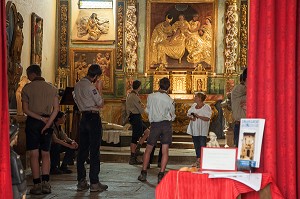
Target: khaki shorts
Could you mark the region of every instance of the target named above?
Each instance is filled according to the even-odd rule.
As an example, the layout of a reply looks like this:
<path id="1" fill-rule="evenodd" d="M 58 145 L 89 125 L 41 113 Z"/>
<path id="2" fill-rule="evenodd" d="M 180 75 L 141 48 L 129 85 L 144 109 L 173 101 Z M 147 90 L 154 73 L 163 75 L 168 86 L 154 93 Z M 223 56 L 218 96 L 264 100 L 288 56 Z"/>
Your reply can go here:
<path id="1" fill-rule="evenodd" d="M 173 132 L 172 127 L 172 122 L 170 121 L 164 121 L 160 122 L 152 122 L 151 125 L 150 130 L 150 134 L 147 140 L 147 144 L 154 146 L 156 146 L 158 140 L 160 140 L 161 144 L 166 144 L 170 145 L 172 142 L 172 136 Z"/>

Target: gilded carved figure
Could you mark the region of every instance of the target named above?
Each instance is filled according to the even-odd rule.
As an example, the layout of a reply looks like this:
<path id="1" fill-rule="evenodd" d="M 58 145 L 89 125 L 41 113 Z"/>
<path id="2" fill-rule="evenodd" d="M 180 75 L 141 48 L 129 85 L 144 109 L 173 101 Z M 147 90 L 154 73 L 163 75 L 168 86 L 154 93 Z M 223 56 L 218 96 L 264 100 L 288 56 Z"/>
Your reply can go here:
<path id="1" fill-rule="evenodd" d="M 28 82 L 29 84 L 29 81 L 27 77 L 26 76 L 22 76 L 20 82 L 18 83 L 19 87 L 17 88 L 16 93 L 17 109 L 17 115 L 24 115 L 22 107 L 21 94 L 23 88 Z"/>
<path id="2" fill-rule="evenodd" d="M 89 66 L 86 59 L 87 59 L 85 54 L 80 54 L 78 59 L 79 60 L 75 62 L 74 66 L 76 77 L 76 81 L 80 80 L 81 79 L 86 76 L 88 69 Z"/>
<path id="3" fill-rule="evenodd" d="M 81 17 L 77 22 L 77 36 L 80 38 L 87 35 L 88 36 L 88 40 L 96 41 L 99 40 L 100 36 L 103 34 L 108 34 L 109 28 L 109 20 L 105 18 L 98 18 L 96 13 L 92 13 L 90 17 L 84 16 L 86 17 Z"/>
<path id="4" fill-rule="evenodd" d="M 211 18 L 210 16 L 206 17 L 205 21 L 205 25 L 202 26 L 197 29 L 196 24 L 197 20 L 197 15 L 195 15 L 190 23 L 190 31 L 191 35 L 190 36 L 187 40 L 186 44 L 189 54 L 187 57 L 187 61 L 191 63 L 198 63 L 205 62 L 209 65 L 211 65 L 212 59 L 212 31 Z"/>
<path id="5" fill-rule="evenodd" d="M 189 24 L 185 19 L 185 15 L 179 15 L 178 21 L 175 22 L 172 26 L 173 34 L 170 38 L 169 40 L 162 41 L 162 42 L 158 44 L 158 61 L 159 59 L 161 64 L 168 65 L 167 59 L 166 55 L 174 59 L 177 59 L 179 64 L 183 60 L 181 60 L 185 52 L 185 44 L 186 36 L 188 32 Z"/>
<path id="6" fill-rule="evenodd" d="M 159 23 L 154 29 L 152 33 L 150 44 L 150 49 L 151 55 L 150 64 L 159 64 L 160 62 L 160 60 L 158 60 L 158 44 L 160 44 L 162 42 L 167 40 L 172 34 L 172 27 L 170 24 L 173 19 L 170 15 L 167 15 L 164 22 Z"/>
<path id="7" fill-rule="evenodd" d="M 7 47 L 7 61 L 8 91 L 9 109 L 13 110 L 17 110 L 16 91 L 18 87 L 18 83 L 22 74 L 23 69 L 21 65 L 20 66 L 21 61 L 21 57 L 23 44 L 24 40 L 23 31 L 23 25 L 24 21 L 22 16 L 16 9 L 15 5 L 10 0 L 7 4 L 7 8 L 9 8 L 6 18 L 6 25 Z"/>

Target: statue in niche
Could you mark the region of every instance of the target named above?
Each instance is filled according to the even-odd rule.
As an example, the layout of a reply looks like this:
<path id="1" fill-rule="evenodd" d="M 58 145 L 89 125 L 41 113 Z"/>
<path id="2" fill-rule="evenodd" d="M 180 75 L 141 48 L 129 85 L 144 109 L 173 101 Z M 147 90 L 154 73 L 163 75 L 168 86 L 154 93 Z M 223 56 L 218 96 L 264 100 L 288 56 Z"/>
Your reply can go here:
<path id="1" fill-rule="evenodd" d="M 17 12 L 15 4 L 10 1 L 8 1 L 6 5 L 6 23 L 7 45 L 7 65 L 8 87 L 8 91 L 9 105 L 10 113 L 15 113 L 13 112 L 17 110 L 16 92 L 23 70 L 22 66 L 20 65 L 21 61 L 21 56 L 24 38 L 23 33 L 23 25 L 24 21 L 22 15 L 18 12 Z"/>
<path id="2" fill-rule="evenodd" d="M 21 97 L 21 93 L 24 86 L 28 83 L 29 83 L 29 81 L 27 77 L 26 76 L 23 76 L 22 75 L 21 80 L 18 84 L 19 86 L 16 91 L 16 95 L 17 107 L 17 115 L 24 115 L 22 107 Z"/>

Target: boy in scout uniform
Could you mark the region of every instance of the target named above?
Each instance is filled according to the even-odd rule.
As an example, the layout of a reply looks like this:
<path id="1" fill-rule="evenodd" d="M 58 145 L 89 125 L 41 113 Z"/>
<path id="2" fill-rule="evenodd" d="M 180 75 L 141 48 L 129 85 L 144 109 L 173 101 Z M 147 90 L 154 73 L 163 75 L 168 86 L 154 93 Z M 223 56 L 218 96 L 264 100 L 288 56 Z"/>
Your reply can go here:
<path id="1" fill-rule="evenodd" d="M 50 128 L 59 110 L 58 90 L 52 85 L 46 82 L 44 78 L 41 77 L 41 68 L 37 65 L 31 65 L 26 70 L 28 78 L 31 82 L 25 85 L 22 91 L 22 103 L 23 111 L 27 116 L 25 132 L 26 132 L 26 147 L 30 154 L 30 160 L 33 179 L 34 186 L 30 191 L 30 193 L 35 195 L 51 193 L 51 187 L 49 183 L 50 161 L 50 153 L 49 153 L 53 129 Z M 39 151 L 41 149 L 42 161 L 42 175 L 40 179 Z"/>
<path id="2" fill-rule="evenodd" d="M 80 191 L 87 190 L 89 187 L 91 192 L 105 191 L 109 186 L 99 183 L 100 162 L 100 153 L 99 148 L 100 148 L 102 128 L 101 119 L 99 113 L 99 109 L 103 107 L 104 103 L 102 96 L 102 81 L 97 81 L 97 89 L 94 84 L 102 73 L 101 67 L 97 64 L 92 64 L 88 70 L 87 76 L 83 78 L 78 82 L 76 84 L 74 88 L 74 99 L 82 115 L 80 122 L 80 131 L 79 140 L 80 140 L 78 153 L 77 160 L 77 174 L 78 172 L 77 181 L 78 179 L 77 190 Z M 85 160 L 88 158 L 88 154 L 90 154 L 90 170 L 89 177 L 91 185 L 88 184 L 86 178 L 86 172 L 84 164 Z"/>

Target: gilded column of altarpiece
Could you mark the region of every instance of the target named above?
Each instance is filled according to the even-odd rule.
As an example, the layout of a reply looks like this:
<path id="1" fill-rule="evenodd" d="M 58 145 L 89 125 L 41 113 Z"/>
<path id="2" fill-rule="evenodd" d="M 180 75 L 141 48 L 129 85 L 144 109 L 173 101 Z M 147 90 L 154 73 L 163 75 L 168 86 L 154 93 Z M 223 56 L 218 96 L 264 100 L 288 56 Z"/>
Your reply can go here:
<path id="1" fill-rule="evenodd" d="M 58 11 L 58 27 L 57 25 L 58 32 L 58 42 L 59 40 L 58 49 L 58 66 L 64 68 L 68 67 L 68 63 L 69 39 L 69 3 L 68 1 L 58 0 L 58 7 L 57 5 Z"/>
<path id="2" fill-rule="evenodd" d="M 116 51 L 116 70 L 123 70 L 124 60 L 123 53 L 124 55 L 124 33 L 125 9 L 125 2 L 123 1 L 118 1 L 117 4 L 117 33 Z"/>

